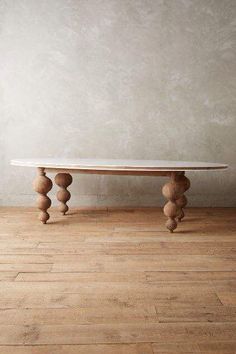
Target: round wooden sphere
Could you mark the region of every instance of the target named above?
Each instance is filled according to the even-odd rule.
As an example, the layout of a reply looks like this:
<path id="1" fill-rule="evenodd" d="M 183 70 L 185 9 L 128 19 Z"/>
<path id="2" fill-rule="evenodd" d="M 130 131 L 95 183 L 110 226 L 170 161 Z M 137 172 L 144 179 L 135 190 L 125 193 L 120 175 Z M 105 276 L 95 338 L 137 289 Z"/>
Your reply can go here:
<path id="1" fill-rule="evenodd" d="M 175 219 L 168 219 L 166 223 L 167 230 L 168 228 L 170 231 L 171 232 L 177 228 L 177 223 Z"/>
<path id="2" fill-rule="evenodd" d="M 181 177 L 180 181 L 183 186 L 185 191 L 189 189 L 190 187 L 190 180 L 184 175 L 182 176 Z"/>
<path id="3" fill-rule="evenodd" d="M 57 199 L 61 202 L 66 202 L 70 199 L 71 195 L 69 191 L 65 189 L 62 189 L 58 191 L 57 194 Z"/>
<path id="4" fill-rule="evenodd" d="M 175 201 L 175 202 L 180 208 L 184 208 L 187 204 L 187 199 L 185 195 L 182 195 L 180 198 Z"/>
<path id="5" fill-rule="evenodd" d="M 44 224 L 46 224 L 47 221 L 50 217 L 49 213 L 45 212 L 47 211 L 42 211 L 39 215 L 39 217 L 38 217 L 40 221 Z"/>
<path id="6" fill-rule="evenodd" d="M 46 176 L 37 176 L 33 183 L 33 187 L 36 192 L 40 194 L 47 194 L 52 188 L 52 181 Z"/>
<path id="7" fill-rule="evenodd" d="M 179 207 L 174 203 L 170 201 L 165 204 L 167 205 L 165 205 L 163 210 L 165 215 L 170 218 L 174 218 L 178 215 L 179 209 Z"/>
<path id="8" fill-rule="evenodd" d="M 44 211 L 48 209 L 51 205 L 51 202 L 50 197 L 49 199 L 46 195 L 40 194 L 39 194 L 37 198 L 37 205 L 40 210 Z"/>
<path id="9" fill-rule="evenodd" d="M 173 200 L 179 199 L 184 192 L 184 188 L 182 184 L 169 182 L 165 184 L 162 189 L 162 192 L 166 199 Z"/>
<path id="10" fill-rule="evenodd" d="M 55 183 L 59 186 L 63 188 L 67 188 L 72 182 L 72 176 L 70 174 L 66 173 L 58 173 L 55 177 Z"/>

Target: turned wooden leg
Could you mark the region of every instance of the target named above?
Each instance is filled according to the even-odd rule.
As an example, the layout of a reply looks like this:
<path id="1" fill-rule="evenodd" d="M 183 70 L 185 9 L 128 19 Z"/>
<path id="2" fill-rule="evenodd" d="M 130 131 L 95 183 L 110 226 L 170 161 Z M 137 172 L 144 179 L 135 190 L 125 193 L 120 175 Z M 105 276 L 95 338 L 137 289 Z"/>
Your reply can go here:
<path id="1" fill-rule="evenodd" d="M 188 201 L 186 196 L 183 194 L 180 198 L 176 200 L 176 204 L 180 207 L 180 211 L 178 216 L 177 219 L 180 223 L 183 218 L 184 218 L 185 214 L 183 209 L 186 207 Z M 190 188 L 190 180 L 186 177 L 184 171 L 182 174 L 178 176 L 178 183 L 182 184 L 185 192 Z"/>
<path id="2" fill-rule="evenodd" d="M 51 201 L 47 194 L 52 188 L 52 182 L 46 175 L 43 168 L 38 168 L 38 175 L 34 181 L 33 183 L 33 187 L 35 191 L 39 194 L 37 198 L 37 206 L 41 211 L 39 215 L 39 220 L 45 225 L 47 221 L 50 217 L 49 212 L 48 214 L 47 209 L 49 209 L 51 205 Z"/>
<path id="3" fill-rule="evenodd" d="M 66 203 L 70 198 L 71 196 L 70 192 L 67 189 L 67 188 L 72 182 L 72 177 L 70 174 L 66 173 L 58 173 L 55 177 L 55 183 L 61 188 L 57 193 L 57 198 L 60 203 L 59 208 L 60 211 L 64 216 L 69 209 Z"/>
<path id="4" fill-rule="evenodd" d="M 177 202 L 182 196 L 184 192 L 184 187 L 182 183 L 179 183 L 179 178 L 182 174 L 182 172 L 173 172 L 170 174 L 171 180 L 163 186 L 162 191 L 163 194 L 168 201 L 164 207 L 164 213 L 168 218 L 166 225 L 167 229 L 171 232 L 177 228 L 177 223 L 176 219 L 180 214 L 181 209 Z"/>

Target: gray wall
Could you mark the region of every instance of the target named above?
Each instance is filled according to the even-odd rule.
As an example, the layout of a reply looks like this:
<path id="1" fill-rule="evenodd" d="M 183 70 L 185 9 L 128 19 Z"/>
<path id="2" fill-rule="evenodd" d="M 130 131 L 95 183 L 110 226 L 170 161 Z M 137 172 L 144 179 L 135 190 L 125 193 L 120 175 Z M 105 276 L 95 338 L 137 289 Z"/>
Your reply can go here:
<path id="1" fill-rule="evenodd" d="M 9 159 L 17 157 L 82 157 L 190 160 L 227 162 L 231 167 L 227 172 L 189 173 L 193 186 L 189 194 L 190 205 L 209 206 L 236 206 L 236 114 L 235 89 L 236 57 L 235 52 L 236 0 L 18 0 L 0 0 L 0 169 L 1 173 L 0 190 L 0 204 L 5 205 L 32 205 L 35 196 L 31 189 L 34 170 L 9 166 Z M 106 176 L 77 176 L 71 189 L 73 193 L 71 204 L 78 205 L 159 205 L 163 202 L 159 188 L 164 182 L 163 178 L 149 178 Z"/>

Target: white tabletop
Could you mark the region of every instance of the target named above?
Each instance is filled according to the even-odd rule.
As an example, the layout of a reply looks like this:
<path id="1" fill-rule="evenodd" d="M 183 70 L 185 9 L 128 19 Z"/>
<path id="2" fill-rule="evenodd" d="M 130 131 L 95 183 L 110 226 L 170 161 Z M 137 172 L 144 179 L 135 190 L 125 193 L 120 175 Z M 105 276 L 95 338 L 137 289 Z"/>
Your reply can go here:
<path id="1" fill-rule="evenodd" d="M 23 159 L 17 159 L 11 160 L 11 164 L 16 166 L 39 167 L 50 169 L 54 169 L 89 170 L 97 170 L 130 171 L 176 171 L 199 170 L 212 170 L 225 169 L 228 167 L 226 164 L 203 162 L 174 161 L 156 160 L 139 160 L 105 159 L 93 159 L 63 158 L 27 158 Z"/>

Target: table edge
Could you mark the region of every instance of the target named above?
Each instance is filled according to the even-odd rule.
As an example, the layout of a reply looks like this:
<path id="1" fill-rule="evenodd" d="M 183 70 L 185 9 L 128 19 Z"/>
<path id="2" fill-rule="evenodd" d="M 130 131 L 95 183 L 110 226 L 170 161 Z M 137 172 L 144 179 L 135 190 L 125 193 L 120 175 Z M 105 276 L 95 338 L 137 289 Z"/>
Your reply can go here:
<path id="1" fill-rule="evenodd" d="M 156 172 L 161 171 L 165 172 L 178 171 L 196 171 L 217 170 L 221 170 L 229 168 L 227 164 L 221 164 L 214 166 L 187 167 L 170 167 L 172 168 L 160 167 L 156 168 L 150 167 L 132 167 L 128 166 L 120 167 L 111 166 L 113 167 L 103 166 L 98 167 L 94 166 L 70 166 L 66 165 L 56 166 L 53 164 L 44 164 L 44 165 L 37 163 L 23 163 L 19 161 L 15 160 L 10 160 L 10 164 L 14 166 L 26 167 L 37 168 L 43 168 L 47 170 L 57 170 L 92 171 L 115 171 L 146 172 L 144 171 L 151 172 Z"/>

